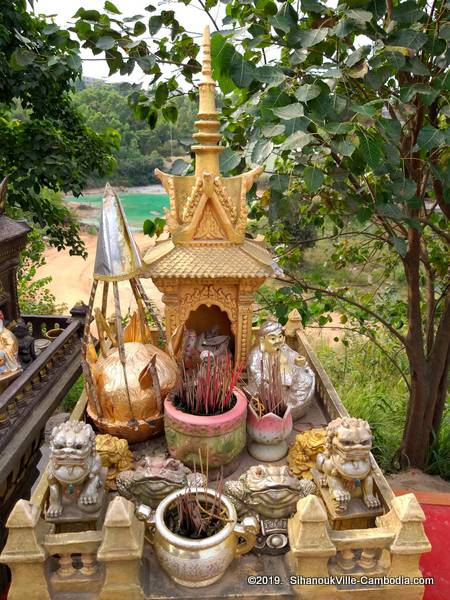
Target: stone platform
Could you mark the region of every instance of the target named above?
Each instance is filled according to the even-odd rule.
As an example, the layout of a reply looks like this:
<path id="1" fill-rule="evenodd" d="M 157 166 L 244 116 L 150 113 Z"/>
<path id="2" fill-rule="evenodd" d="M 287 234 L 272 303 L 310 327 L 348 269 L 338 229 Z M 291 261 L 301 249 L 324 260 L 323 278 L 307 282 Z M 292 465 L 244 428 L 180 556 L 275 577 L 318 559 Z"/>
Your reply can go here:
<path id="1" fill-rule="evenodd" d="M 289 571 L 285 556 L 258 555 L 253 552 L 235 559 L 221 580 L 211 586 L 192 589 L 178 585 L 169 578 L 160 566 L 150 545 L 146 543 L 141 571 L 142 586 L 147 600 L 196 600 L 200 598 L 210 600 L 226 600 L 234 598 L 249 600 L 256 598 L 297 598 L 289 582 Z M 293 444 L 298 433 L 316 427 L 326 426 L 327 422 L 317 403 L 314 403 L 308 413 L 294 424 L 295 429 L 287 440 L 289 447 Z M 130 447 L 137 458 L 144 454 L 158 454 L 166 452 L 164 437 Z M 257 460 L 252 458 L 245 449 L 240 457 L 240 461 L 233 473 L 226 475 L 225 480 L 235 480 L 252 465 L 258 464 Z M 287 457 L 279 461 L 265 464 L 278 465 L 286 464 Z M 258 583 L 252 584 L 248 582 L 248 577 L 255 577 Z M 209 487 L 216 487 L 213 480 Z"/>

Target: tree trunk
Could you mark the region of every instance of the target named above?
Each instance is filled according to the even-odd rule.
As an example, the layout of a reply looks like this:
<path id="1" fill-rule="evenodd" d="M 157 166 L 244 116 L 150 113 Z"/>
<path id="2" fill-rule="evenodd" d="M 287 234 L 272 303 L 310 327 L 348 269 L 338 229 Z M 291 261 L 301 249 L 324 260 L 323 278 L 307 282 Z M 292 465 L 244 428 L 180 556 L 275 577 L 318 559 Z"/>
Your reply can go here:
<path id="1" fill-rule="evenodd" d="M 440 425 L 448 389 L 449 351 L 447 347 L 446 360 L 441 361 L 441 368 L 437 370 L 434 361 L 422 361 L 416 356 L 408 356 L 411 367 L 411 389 L 407 416 L 401 448 L 401 464 L 402 468 L 413 466 L 422 469 L 426 467 L 430 445 L 433 439 L 433 434 L 437 432 Z"/>

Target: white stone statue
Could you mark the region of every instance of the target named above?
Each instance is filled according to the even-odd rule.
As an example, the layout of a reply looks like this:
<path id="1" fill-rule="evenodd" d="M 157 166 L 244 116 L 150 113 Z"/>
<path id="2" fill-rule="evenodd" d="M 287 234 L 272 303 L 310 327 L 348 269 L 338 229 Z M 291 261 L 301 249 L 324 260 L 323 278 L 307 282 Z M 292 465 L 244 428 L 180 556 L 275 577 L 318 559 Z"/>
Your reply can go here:
<path id="1" fill-rule="evenodd" d="M 253 394 L 257 393 L 261 385 L 263 376 L 267 384 L 270 385 L 268 378 L 270 371 L 270 362 L 275 356 L 279 356 L 281 379 L 286 402 L 290 409 L 294 420 L 304 415 L 312 404 L 315 386 L 315 374 L 306 363 L 306 359 L 288 346 L 285 342 L 285 336 L 281 324 L 273 320 L 266 320 L 259 330 L 259 342 L 252 349 L 248 357 L 247 365 L 248 377 L 248 391 Z"/>

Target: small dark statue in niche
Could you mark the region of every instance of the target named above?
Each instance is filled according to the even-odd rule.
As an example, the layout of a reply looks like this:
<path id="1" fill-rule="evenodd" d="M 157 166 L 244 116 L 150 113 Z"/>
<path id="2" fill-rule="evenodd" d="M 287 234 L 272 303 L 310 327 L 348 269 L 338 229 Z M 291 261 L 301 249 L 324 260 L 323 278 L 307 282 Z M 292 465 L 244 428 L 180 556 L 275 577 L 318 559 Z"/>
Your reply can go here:
<path id="1" fill-rule="evenodd" d="M 183 358 L 185 367 L 189 369 L 197 367 L 201 362 L 201 354 L 205 351 L 213 357 L 225 357 L 229 352 L 230 335 L 219 335 L 219 328 L 215 326 L 207 331 L 198 334 L 195 330 L 191 329 L 186 330 L 183 345 Z"/>
<path id="2" fill-rule="evenodd" d="M 16 325 L 14 326 L 12 330 L 17 339 L 19 348 L 18 352 L 20 361 L 23 368 L 26 368 L 36 357 L 33 338 L 30 334 L 27 325 L 23 319 L 19 318 Z"/>

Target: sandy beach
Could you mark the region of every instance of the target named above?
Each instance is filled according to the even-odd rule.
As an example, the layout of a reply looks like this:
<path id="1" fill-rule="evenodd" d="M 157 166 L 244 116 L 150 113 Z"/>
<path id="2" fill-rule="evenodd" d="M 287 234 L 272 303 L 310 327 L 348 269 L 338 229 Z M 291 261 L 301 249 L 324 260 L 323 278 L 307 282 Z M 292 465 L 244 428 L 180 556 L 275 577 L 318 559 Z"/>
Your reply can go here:
<path id="1" fill-rule="evenodd" d="M 70 308 L 81 299 L 87 304 L 89 299 L 93 277 L 93 271 L 97 240 L 97 236 L 84 233 L 80 235 L 86 246 L 88 256 L 86 260 L 78 256 L 71 256 L 68 250 L 58 252 L 55 248 L 47 248 L 45 255 L 46 264 L 39 269 L 36 275 L 40 278 L 50 276 L 52 280 L 48 287 L 56 298 L 58 304 L 65 304 Z M 150 279 L 142 279 L 143 286 L 151 299 L 162 309 L 161 294 Z M 132 294 L 128 284 L 124 282 L 119 284 L 122 308 L 124 314 L 132 304 Z M 135 233 L 134 237 L 142 255 L 154 244 L 154 239 L 150 238 L 142 233 Z M 98 293 L 96 305 L 102 302 Z M 112 297 L 109 304 L 112 308 Z"/>

